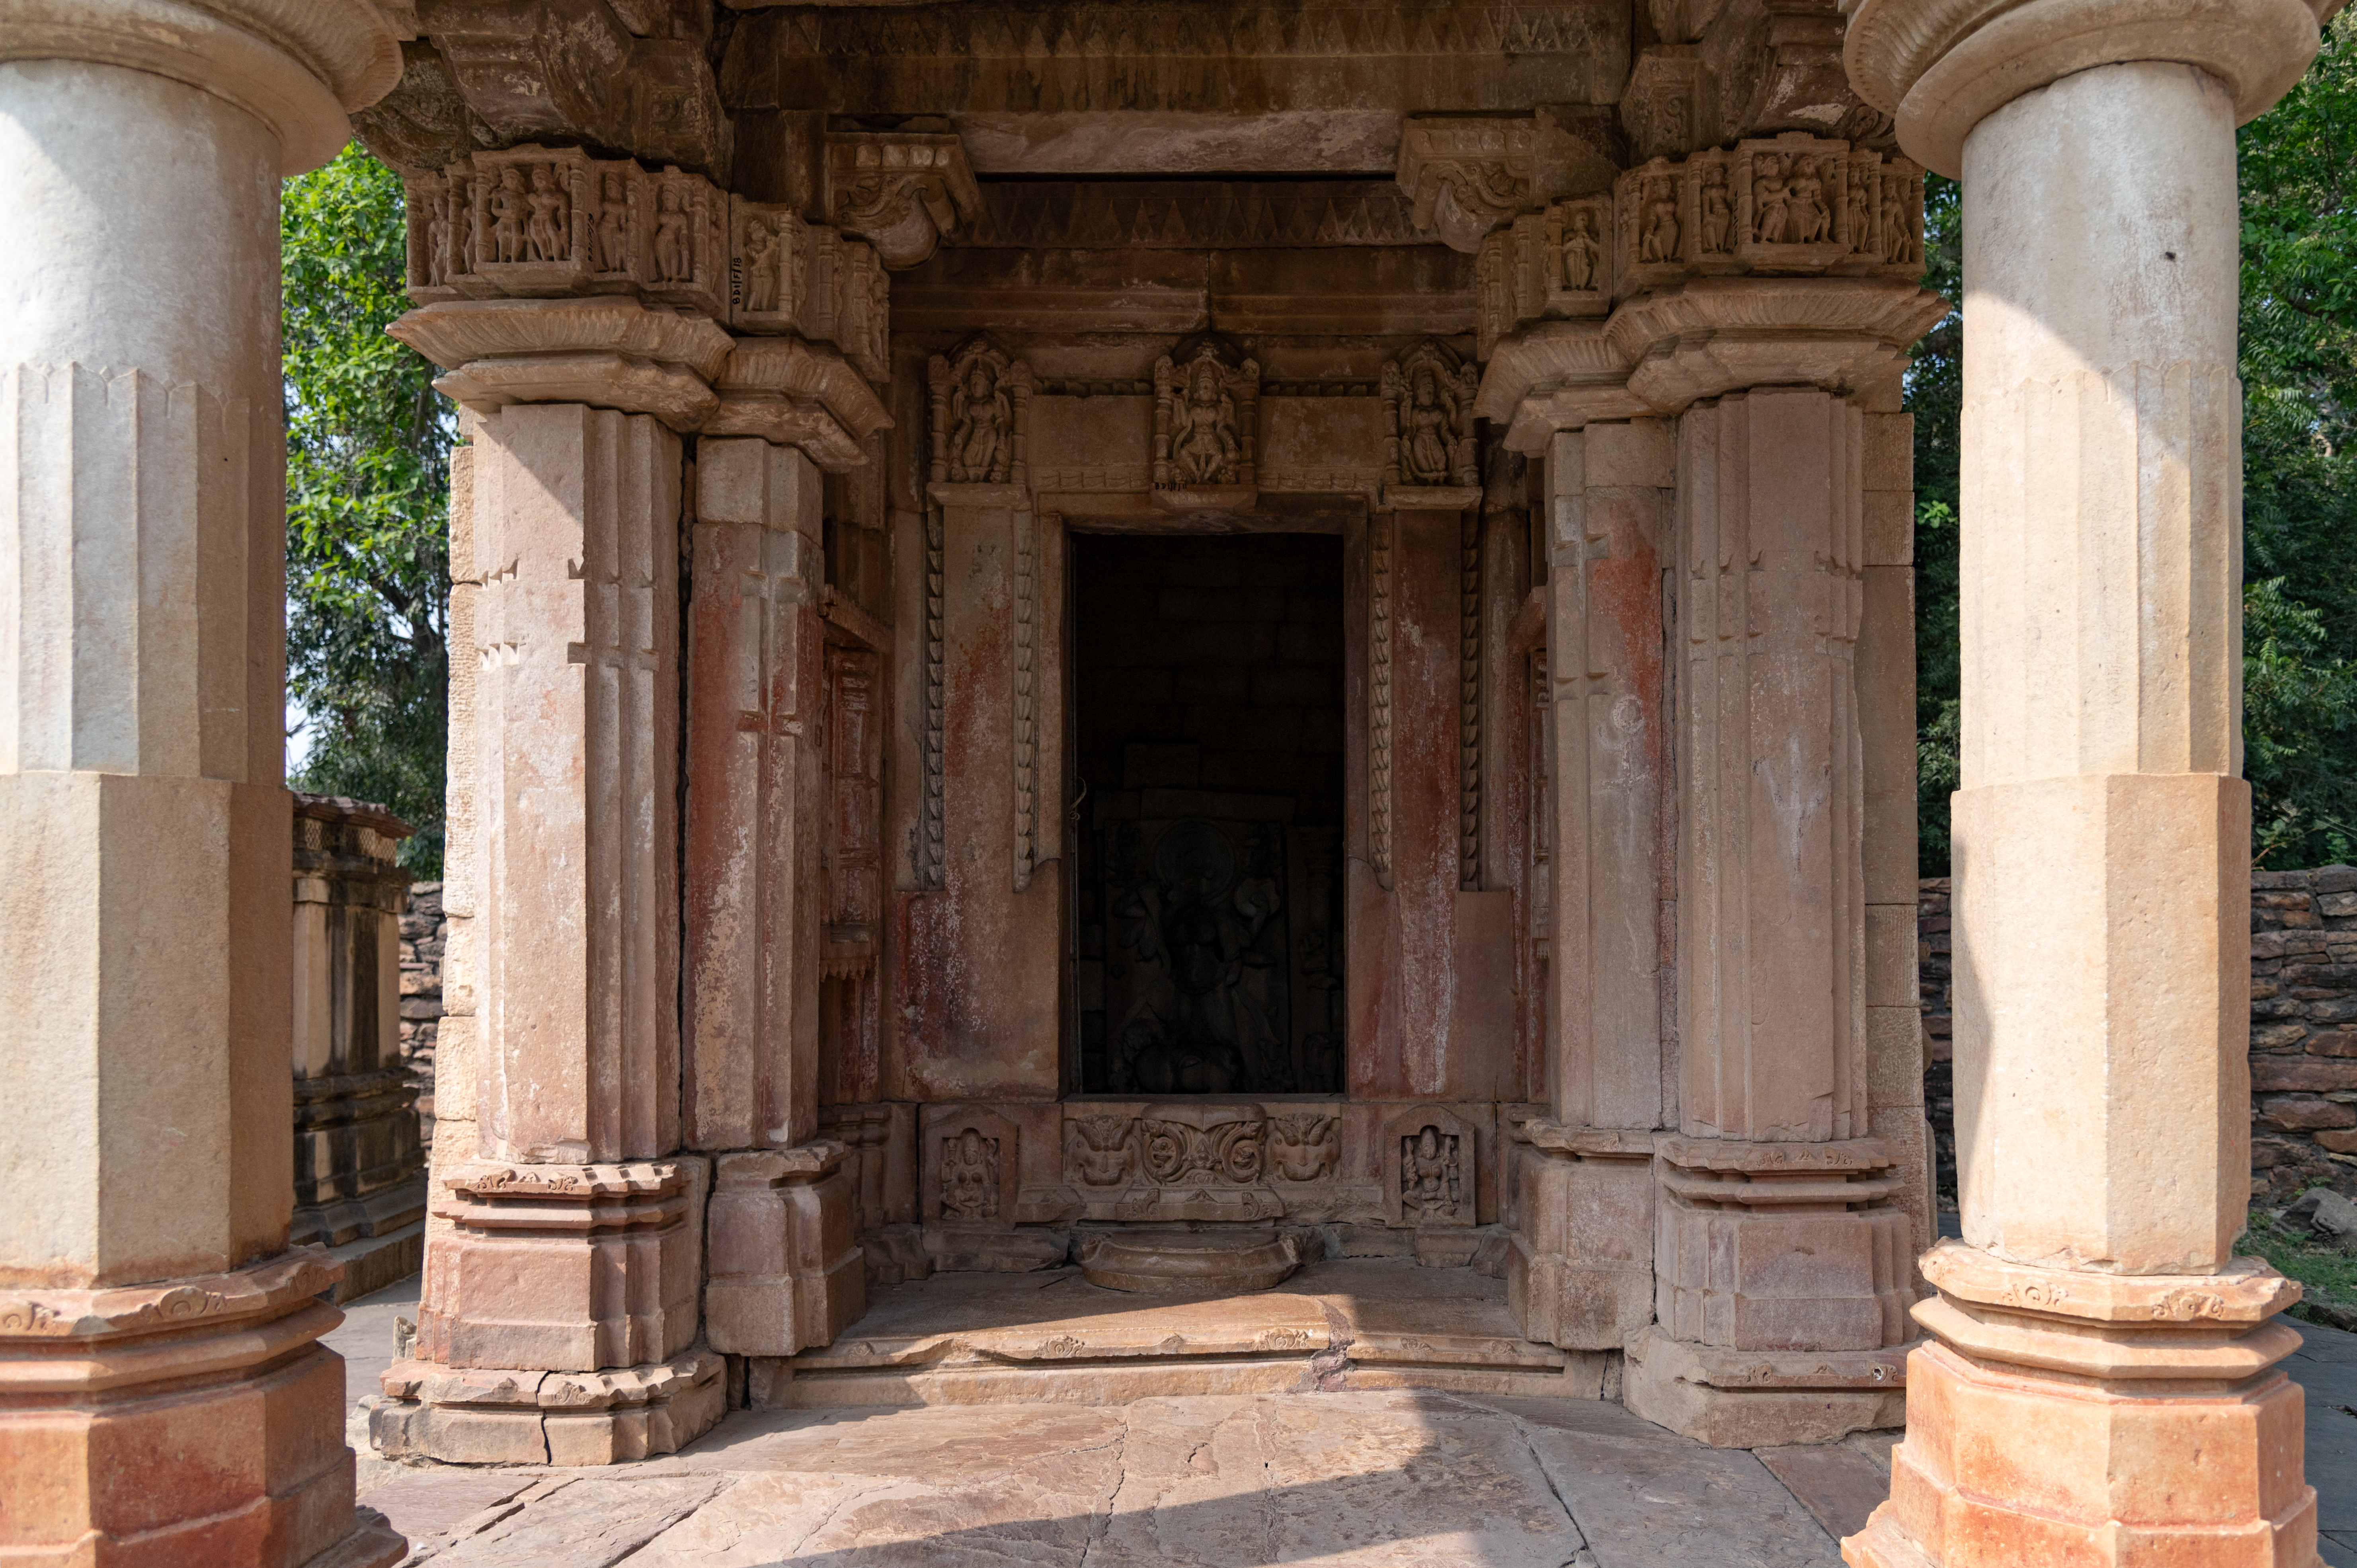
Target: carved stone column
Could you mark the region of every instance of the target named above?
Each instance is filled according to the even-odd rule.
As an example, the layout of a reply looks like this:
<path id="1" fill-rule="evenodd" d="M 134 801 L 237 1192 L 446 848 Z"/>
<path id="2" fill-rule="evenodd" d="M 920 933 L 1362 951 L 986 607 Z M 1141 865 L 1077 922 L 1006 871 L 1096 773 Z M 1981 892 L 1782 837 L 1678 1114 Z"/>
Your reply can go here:
<path id="1" fill-rule="evenodd" d="M 336 1299 L 352 1300 L 416 1272 L 422 1260 L 426 1166 L 415 1102 L 418 1091 L 399 1058 L 399 924 L 411 880 L 393 857 L 412 829 L 384 810 L 345 800 L 304 794 L 296 806 L 293 943 L 296 1208 L 290 1235 L 296 1243 L 328 1246 L 343 1267 Z"/>
<path id="2" fill-rule="evenodd" d="M 436 1190 L 414 1361 L 395 1364 L 371 1430 L 380 1449 L 449 1459 L 599 1463 L 671 1450 L 716 1421 L 723 1405 L 720 1361 L 696 1340 L 707 1161 L 680 1154 L 678 801 L 680 639 L 677 581 L 683 459 L 678 429 L 708 415 L 730 339 L 710 320 L 610 298 L 437 302 L 405 317 L 395 331 L 451 371 L 441 382 L 473 411 L 468 532 L 476 673 L 471 694 L 478 1054 L 472 1147 L 436 1145 Z"/>
<path id="3" fill-rule="evenodd" d="M 2316 7 L 2292 0 L 2206 5 L 2049 0 L 1993 9 L 1921 0 L 1863 0 L 1849 24 L 1848 71 L 1918 157 L 1964 180 L 1965 379 L 1963 447 L 1963 787 L 1954 799 L 1956 1074 L 1964 1234 L 1921 1262 L 1937 1295 L 1913 1310 L 1934 1338 L 1910 1358 L 1907 1441 L 1894 1453 L 1892 1498 L 1844 1551 L 1857 1565 L 2039 1561 L 2303 1564 L 2316 1561 L 2317 1498 L 2300 1477 L 2302 1391 L 2276 1366 L 2299 1337 L 2273 1317 L 2298 1291 L 2256 1260 L 2230 1255 L 2247 1204 L 2248 790 L 2241 773 L 2235 131 L 2295 81 L 2317 48 Z"/>
<path id="4" fill-rule="evenodd" d="M 403 1543 L 354 1513 L 339 1359 L 316 1343 L 339 1316 L 314 1298 L 336 1282 L 323 1251 L 288 1247 L 293 1123 L 288 921 L 292 800 L 283 786 L 283 464 L 275 283 L 279 179 L 330 158 L 350 134 L 346 115 L 397 80 L 398 45 L 373 8 L 143 0 L 19 0 L 0 25 L 0 199 L 13 235 L 0 260 L 0 865 L 7 867 L 8 958 L 0 964 L 0 1105 L 13 1197 L 0 1235 L 0 1557 L 49 1561 L 390 1563 Z"/>

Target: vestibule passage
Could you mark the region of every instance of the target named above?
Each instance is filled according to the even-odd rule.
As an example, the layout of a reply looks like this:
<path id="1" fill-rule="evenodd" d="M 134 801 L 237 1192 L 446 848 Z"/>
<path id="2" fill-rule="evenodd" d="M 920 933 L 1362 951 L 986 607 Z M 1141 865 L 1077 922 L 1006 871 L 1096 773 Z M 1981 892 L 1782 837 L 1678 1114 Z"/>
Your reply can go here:
<path id="1" fill-rule="evenodd" d="M 1345 748 L 1342 540 L 1330 535 L 1127 536 L 1075 534 L 1071 544 L 1073 704 L 1078 791 L 1074 1026 L 1082 1090 L 1120 1093 L 1336 1093 L 1345 1086 L 1340 874 Z"/>

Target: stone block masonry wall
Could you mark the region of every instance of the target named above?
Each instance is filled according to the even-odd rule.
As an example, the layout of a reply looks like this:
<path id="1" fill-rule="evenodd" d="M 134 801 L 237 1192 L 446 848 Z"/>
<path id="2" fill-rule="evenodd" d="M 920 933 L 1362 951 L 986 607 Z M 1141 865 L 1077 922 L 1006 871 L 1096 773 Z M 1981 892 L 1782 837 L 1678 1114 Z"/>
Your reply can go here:
<path id="1" fill-rule="evenodd" d="M 442 973 L 448 925 L 442 908 L 443 884 L 437 880 L 412 884 L 407 910 L 400 923 L 400 1053 L 422 1088 L 416 1106 L 420 1117 L 422 1140 L 430 1147 L 435 1127 L 435 1060 L 440 1018 L 443 1015 Z"/>
<path id="2" fill-rule="evenodd" d="M 2312 1187 L 2328 1186 L 2357 1197 L 2357 867 L 2333 866 L 2312 870 L 2254 873 L 2252 897 L 2251 1066 L 2253 1107 L 2252 1201 L 2267 1208 L 2285 1204 Z M 1943 1209 L 1956 1205 L 1949 878 L 1934 878 L 1919 885 L 1918 949 L 1926 1050 L 1925 1101 L 1935 1135 L 1938 1187 Z"/>
<path id="3" fill-rule="evenodd" d="M 2333 866 L 2314 870 L 2254 874 L 2253 897 L 2252 1052 L 2254 1201 L 2283 1204 L 2311 1187 L 2327 1186 L 2357 1197 L 2357 867 Z"/>

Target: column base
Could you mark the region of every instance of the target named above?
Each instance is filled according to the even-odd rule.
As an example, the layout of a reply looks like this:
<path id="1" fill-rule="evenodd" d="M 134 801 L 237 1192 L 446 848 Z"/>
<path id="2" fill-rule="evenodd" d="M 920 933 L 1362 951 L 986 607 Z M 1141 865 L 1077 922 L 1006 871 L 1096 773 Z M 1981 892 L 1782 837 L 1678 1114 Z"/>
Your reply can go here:
<path id="1" fill-rule="evenodd" d="M 2215 1276 L 2103 1276 L 2011 1264 L 1949 1240 L 1924 1258 L 1923 1272 L 1942 1294 L 1914 1310 L 1936 1338 L 1910 1358 L 1907 1438 L 1892 1454 L 1892 1496 L 1842 1549 L 1851 1568 L 1979 1568 L 2028 1563 L 2201 1564 L 2202 1568 L 2309 1568 L 2317 1562 L 2317 1494 L 2302 1478 L 2304 1392 L 2275 1365 L 2300 1343 L 2296 1331 L 2270 1317 L 2297 1300 L 2299 1288 L 2251 1258 Z"/>
<path id="2" fill-rule="evenodd" d="M 1504 1259 L 1509 1309 L 1524 1338 L 1568 1349 L 1616 1350 L 1652 1321 L 1655 1306 L 1653 1133 L 1565 1127 L 1550 1120 L 1534 1119 L 1522 1128 L 1515 1229 Z"/>
<path id="3" fill-rule="evenodd" d="M 340 1357 L 317 1343 L 342 1315 L 314 1298 L 335 1284 L 335 1266 L 322 1251 L 305 1248 L 241 1271 L 131 1288 L 0 1293 L 0 1475 L 6 1475 L 10 1507 L 0 1514 L 0 1559 L 12 1563 L 251 1564 L 260 1568 L 382 1568 L 404 1556 L 407 1545 L 373 1514 L 354 1509 L 354 1459 L 344 1443 L 344 1370 Z"/>
<path id="4" fill-rule="evenodd" d="M 671 1454 L 710 1429 L 726 1412 L 726 1380 L 723 1358 L 699 1348 L 663 1362 L 594 1373 L 447 1367 L 417 1361 L 396 1361 L 382 1377 L 388 1399 L 371 1412 L 371 1439 L 378 1452 L 389 1457 L 419 1457 L 460 1464 L 607 1465 Z"/>
<path id="5" fill-rule="evenodd" d="M 827 1345 L 865 1313 L 866 1256 L 856 1236 L 856 1197 L 848 1170 L 849 1146 L 833 1140 L 820 1140 L 796 1147 L 719 1155 L 709 1212 L 709 1275 L 705 1293 L 705 1336 L 712 1348 L 731 1354 L 780 1357 Z"/>
<path id="6" fill-rule="evenodd" d="M 1861 1351 L 1762 1351 L 1727 1349 L 1673 1339 L 1654 1326 L 1632 1336 L 1626 1348 L 1622 1402 L 1632 1413 L 1713 1446 L 1743 1448 L 1835 1442 L 1853 1432 L 1900 1426 L 1906 1412 L 1904 1346 Z"/>

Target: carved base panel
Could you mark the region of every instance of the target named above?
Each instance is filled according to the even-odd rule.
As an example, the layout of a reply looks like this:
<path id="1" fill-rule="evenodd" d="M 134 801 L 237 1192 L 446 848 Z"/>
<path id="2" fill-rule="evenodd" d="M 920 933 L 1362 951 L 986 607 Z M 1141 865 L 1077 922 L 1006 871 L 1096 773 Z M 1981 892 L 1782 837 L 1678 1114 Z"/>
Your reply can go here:
<path id="1" fill-rule="evenodd" d="M 1616 1349 L 1653 1319 L 1655 1286 L 1653 1264 L 1654 1189 L 1651 1133 L 1565 1128 L 1550 1121 L 1534 1119 L 1522 1126 L 1513 1232 L 1505 1262 L 1509 1305 L 1525 1337 L 1568 1348 Z"/>
<path id="2" fill-rule="evenodd" d="M 425 1160 L 414 1103 L 420 1091 L 404 1071 L 388 1071 L 296 1079 L 295 1086 L 296 1206 L 290 1230 L 290 1244 L 337 1246 L 360 1239 L 383 1236 L 423 1219 L 426 1205 Z"/>
<path id="3" fill-rule="evenodd" d="M 581 1372 L 637 1366 L 678 1354 L 695 1338 L 703 1264 L 703 1219 L 711 1168 L 705 1160 L 683 1156 L 660 1162 L 617 1165 L 469 1165 L 447 1178 L 434 1213 L 452 1225 L 431 1236 L 415 1348 L 420 1359 L 451 1368 L 527 1368 Z"/>
<path id="4" fill-rule="evenodd" d="M 0 1296 L 0 1477 L 9 1503 L 0 1513 L 0 1561 L 47 1563 L 247 1563 L 276 1568 L 330 1562 L 339 1568 L 381 1568 L 405 1556 L 406 1544 L 373 1513 L 353 1508 L 354 1460 L 343 1443 L 344 1369 L 340 1357 L 316 1343 L 339 1318 L 314 1297 L 335 1283 L 332 1263 L 317 1249 L 304 1249 L 244 1270 L 158 1285 Z"/>
<path id="5" fill-rule="evenodd" d="M 382 1377 L 387 1399 L 371 1412 L 371 1437 L 377 1451 L 390 1457 L 423 1457 L 448 1463 L 578 1466 L 612 1464 L 673 1453 L 717 1423 L 726 1406 L 726 1364 L 721 1357 L 698 1348 L 662 1361 L 594 1373 L 450 1367 L 412 1360 L 395 1362 Z"/>
<path id="6" fill-rule="evenodd" d="M 866 1310 L 866 1257 L 855 1235 L 855 1196 L 846 1145 L 823 1140 L 787 1150 L 724 1155 L 717 1159 L 708 1231 L 710 1277 L 705 1291 L 705 1337 L 713 1348 L 732 1354 L 786 1356 L 806 1348 L 829 1344 Z"/>
<path id="7" fill-rule="evenodd" d="M 1655 1326 L 1632 1335 L 1625 1349 L 1623 1401 L 1631 1412 L 1716 1447 L 1752 1447 L 1833 1442 L 1850 1433 L 1901 1425 L 1906 1412 L 1904 1347 L 1874 1351 L 1781 1353 L 1732 1352 L 1670 1338 Z"/>

